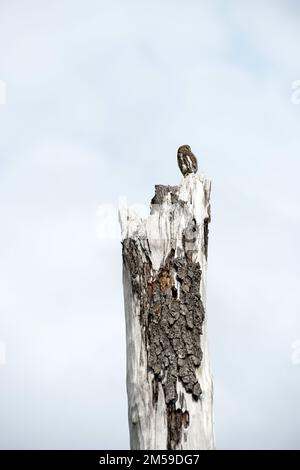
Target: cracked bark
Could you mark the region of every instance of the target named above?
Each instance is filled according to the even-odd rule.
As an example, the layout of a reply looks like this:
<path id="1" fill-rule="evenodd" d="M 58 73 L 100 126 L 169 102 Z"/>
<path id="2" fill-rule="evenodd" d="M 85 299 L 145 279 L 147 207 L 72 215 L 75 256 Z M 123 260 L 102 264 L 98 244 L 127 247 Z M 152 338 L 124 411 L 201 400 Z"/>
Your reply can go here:
<path id="1" fill-rule="evenodd" d="M 208 241 L 208 225 L 210 221 L 210 181 L 198 175 L 188 175 L 179 186 L 156 185 L 149 218 L 144 221 L 124 208 L 120 213 L 123 241 L 123 271 L 127 349 L 127 384 L 130 439 L 132 449 L 214 449 L 212 380 L 210 372 L 207 343 L 206 298 L 206 276 Z"/>

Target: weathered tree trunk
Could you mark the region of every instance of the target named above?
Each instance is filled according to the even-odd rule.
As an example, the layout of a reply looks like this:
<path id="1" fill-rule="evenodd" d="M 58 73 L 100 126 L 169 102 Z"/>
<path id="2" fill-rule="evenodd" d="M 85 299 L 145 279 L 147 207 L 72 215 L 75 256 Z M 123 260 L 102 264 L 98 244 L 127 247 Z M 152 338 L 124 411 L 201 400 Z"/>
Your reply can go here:
<path id="1" fill-rule="evenodd" d="M 192 174 L 183 179 L 181 186 L 156 186 L 155 196 L 151 202 L 151 215 L 143 220 L 126 208 L 119 211 L 123 242 L 123 278 L 126 322 L 127 356 L 127 383 L 130 441 L 132 449 L 214 449 L 213 412 L 213 387 L 209 364 L 207 332 L 206 301 L 206 284 L 208 233 L 208 225 L 210 221 L 210 181 L 199 175 Z"/>

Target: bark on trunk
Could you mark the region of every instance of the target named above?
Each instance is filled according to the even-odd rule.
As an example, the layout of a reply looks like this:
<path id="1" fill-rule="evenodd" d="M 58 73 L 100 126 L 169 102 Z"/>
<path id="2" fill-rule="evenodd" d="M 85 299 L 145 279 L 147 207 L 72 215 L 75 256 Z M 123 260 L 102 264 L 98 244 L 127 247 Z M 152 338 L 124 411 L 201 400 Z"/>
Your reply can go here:
<path id="1" fill-rule="evenodd" d="M 156 186 L 155 195 L 151 203 L 151 213 L 147 219 L 142 219 L 127 209 L 120 209 L 120 219 L 123 243 L 123 278 L 126 324 L 127 356 L 127 383 L 130 442 L 132 449 L 181 449 L 214 449 L 213 412 L 213 387 L 209 364 L 207 332 L 206 299 L 206 284 L 208 233 L 208 225 L 210 221 L 210 181 L 200 175 L 191 174 L 184 178 L 180 186 Z"/>

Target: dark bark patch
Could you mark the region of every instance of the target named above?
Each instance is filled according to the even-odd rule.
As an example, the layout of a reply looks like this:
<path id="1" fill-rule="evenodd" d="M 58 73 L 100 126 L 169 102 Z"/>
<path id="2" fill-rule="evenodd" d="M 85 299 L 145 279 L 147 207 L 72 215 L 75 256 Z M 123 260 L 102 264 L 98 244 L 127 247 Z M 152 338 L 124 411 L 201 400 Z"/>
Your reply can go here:
<path id="1" fill-rule="evenodd" d="M 178 186 L 174 186 L 156 185 L 155 188 L 155 194 L 152 200 L 151 201 L 151 205 L 154 206 L 158 205 L 162 205 L 169 193 L 171 198 L 171 202 L 174 204 L 178 202 L 178 196 L 179 188 Z"/>
<path id="2" fill-rule="evenodd" d="M 174 450 L 178 446 L 181 441 L 182 437 L 182 432 L 183 428 L 187 428 L 189 425 L 189 415 L 188 411 L 183 411 L 178 408 L 176 410 L 175 404 L 170 404 L 167 406 L 168 426 L 168 431 L 167 450 Z"/>
<path id="3" fill-rule="evenodd" d="M 207 260 L 208 254 L 208 248 L 209 230 L 209 225 L 211 221 L 210 209 L 210 205 L 208 205 L 208 218 L 207 216 L 204 220 L 204 253 Z"/>

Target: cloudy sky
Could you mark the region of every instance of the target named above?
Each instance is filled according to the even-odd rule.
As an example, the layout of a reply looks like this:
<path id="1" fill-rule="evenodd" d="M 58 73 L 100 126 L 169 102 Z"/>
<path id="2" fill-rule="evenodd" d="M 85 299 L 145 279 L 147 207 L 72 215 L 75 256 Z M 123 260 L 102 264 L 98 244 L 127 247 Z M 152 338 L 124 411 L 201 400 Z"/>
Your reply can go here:
<path id="1" fill-rule="evenodd" d="M 176 184 L 180 181 L 175 152 L 180 144 L 189 143 L 198 156 L 201 170 L 213 180 L 209 270 L 208 308 L 211 358 L 215 384 L 215 413 L 217 448 L 300 448 L 300 306 L 299 289 L 300 259 L 299 244 L 300 100 L 296 80 L 300 80 L 300 8 L 298 0 L 207 1 L 203 0 L 75 0 L 0 0 L 0 98 L 6 84 L 6 98 L 0 105 L 0 448 L 129 448 L 125 378 L 125 331 L 122 292 L 120 240 L 117 223 L 117 209 L 120 199 L 131 204 L 148 205 L 155 183 Z"/>

